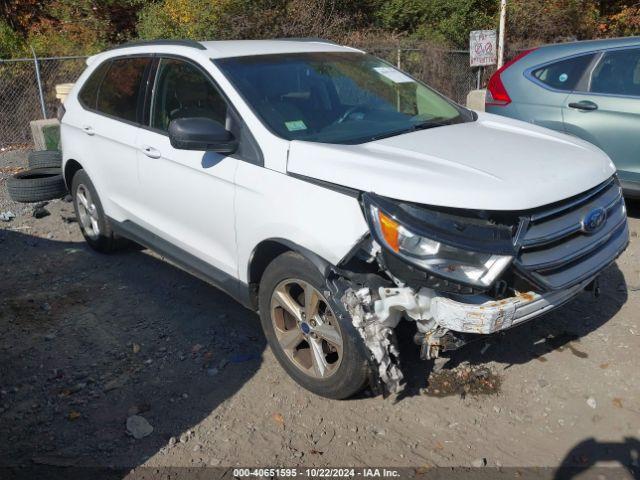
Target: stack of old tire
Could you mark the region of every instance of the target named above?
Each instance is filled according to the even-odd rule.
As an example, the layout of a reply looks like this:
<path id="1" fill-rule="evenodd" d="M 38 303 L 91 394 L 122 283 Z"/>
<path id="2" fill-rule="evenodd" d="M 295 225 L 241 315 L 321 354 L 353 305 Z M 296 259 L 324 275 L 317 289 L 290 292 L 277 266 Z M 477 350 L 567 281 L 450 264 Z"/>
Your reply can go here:
<path id="1" fill-rule="evenodd" d="M 7 180 L 7 189 L 10 196 L 14 201 L 28 203 L 54 199 L 63 197 L 67 191 L 65 183 L 62 175 L 61 167 L 62 161 L 61 152 L 56 150 L 43 150 L 41 151 L 33 151 L 28 154 L 28 161 L 29 169 L 18 173 L 14 175 Z"/>

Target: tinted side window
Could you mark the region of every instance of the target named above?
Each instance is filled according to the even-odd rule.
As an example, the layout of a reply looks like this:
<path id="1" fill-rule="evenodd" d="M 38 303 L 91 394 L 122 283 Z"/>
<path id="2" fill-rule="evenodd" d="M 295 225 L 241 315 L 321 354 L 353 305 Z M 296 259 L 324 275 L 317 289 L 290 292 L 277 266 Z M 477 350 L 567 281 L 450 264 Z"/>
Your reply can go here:
<path id="1" fill-rule="evenodd" d="M 98 66 L 85 82 L 79 93 L 78 97 L 82 104 L 83 104 L 88 108 L 95 109 L 96 107 L 98 89 L 110 64 L 111 63 L 107 61 Z"/>
<path id="2" fill-rule="evenodd" d="M 152 59 L 143 57 L 135 57 L 133 58 L 117 59 L 113 61 L 100 87 L 98 94 L 97 110 L 104 113 L 126 120 L 134 122 L 137 120 L 137 113 L 141 107 L 144 100 L 144 94 L 143 81 L 145 71 Z"/>
<path id="3" fill-rule="evenodd" d="M 593 72 L 591 82 L 590 91 L 596 93 L 602 93 L 618 95 L 623 95 L 640 96 L 640 49 L 631 49 L 607 52 L 600 61 Z"/>
<path id="4" fill-rule="evenodd" d="M 152 110 L 151 126 L 162 131 L 167 131 L 170 121 L 178 118 L 195 117 L 203 117 L 212 119 L 225 126 L 227 106 L 225 101 L 211 82 L 198 68 L 191 64 L 177 59 L 162 59 L 158 70 Z"/>
<path id="5" fill-rule="evenodd" d="M 533 71 L 533 76 L 544 84 L 556 89 L 570 91 L 574 89 L 587 68 L 594 57 L 593 53 L 560 61 L 550 64 Z"/>

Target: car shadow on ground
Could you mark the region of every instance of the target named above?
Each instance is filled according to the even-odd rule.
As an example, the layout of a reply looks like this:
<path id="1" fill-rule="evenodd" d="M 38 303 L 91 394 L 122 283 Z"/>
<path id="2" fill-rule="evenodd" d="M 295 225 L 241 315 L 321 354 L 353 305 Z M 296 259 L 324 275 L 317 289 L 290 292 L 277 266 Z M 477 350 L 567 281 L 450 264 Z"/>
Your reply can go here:
<path id="1" fill-rule="evenodd" d="M 0 230 L 0 430 L 4 439 L 0 444 L 0 465 L 107 466 L 133 468 L 153 456 L 167 451 L 169 443 L 189 440 L 191 430 L 249 381 L 260 367 L 266 343 L 256 316 L 225 294 L 145 251 L 131 250 L 111 255 L 96 254 L 83 243 L 48 240 L 13 231 Z M 136 439 L 127 428 L 127 419 L 134 415 L 142 416 L 154 429 L 147 437 Z"/>
<path id="2" fill-rule="evenodd" d="M 567 453 L 553 476 L 554 480 L 567 480 L 581 478 L 640 478 L 640 439 L 633 437 L 625 437 L 624 442 L 602 442 L 592 438 L 587 439 L 577 444 Z M 606 466 L 601 464 L 606 461 Z"/>
<path id="3" fill-rule="evenodd" d="M 580 339 L 599 328 L 614 317 L 627 300 L 627 288 L 623 274 L 615 264 L 605 270 L 600 277 L 600 296 L 596 299 L 590 292 L 583 292 L 570 302 L 541 317 L 508 330 L 484 337 L 453 352 L 445 352 L 442 356 L 449 359 L 443 367 L 450 370 L 467 361 L 472 365 L 481 365 L 493 362 L 500 364 L 505 368 L 533 361 L 547 362 L 546 354 L 555 350 L 567 350 L 579 358 L 588 358 L 588 352 L 583 351 L 580 346 Z M 403 321 L 398 329 L 402 366 L 407 382 L 402 398 L 419 394 L 421 388 L 425 387 L 428 378 L 432 371 L 433 362 L 419 360 L 419 347 L 413 343 L 414 326 Z"/>

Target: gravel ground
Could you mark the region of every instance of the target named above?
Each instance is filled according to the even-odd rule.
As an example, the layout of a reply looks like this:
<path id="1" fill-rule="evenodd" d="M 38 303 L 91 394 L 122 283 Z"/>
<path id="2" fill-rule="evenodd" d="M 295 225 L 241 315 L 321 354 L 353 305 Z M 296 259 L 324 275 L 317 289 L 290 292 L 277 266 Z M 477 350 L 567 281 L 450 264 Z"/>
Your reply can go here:
<path id="1" fill-rule="evenodd" d="M 622 257 L 604 273 L 598 300 L 586 293 L 545 317 L 454 353 L 443 374 L 427 382 L 430 366 L 418 360 L 408 327 L 400 330 L 403 367 L 410 382 L 402 398 L 384 399 L 366 393 L 349 401 L 327 401 L 301 389 L 283 373 L 266 345 L 256 316 L 216 289 L 182 272 L 149 251 L 135 249 L 108 256 L 92 252 L 82 240 L 70 203 L 58 199 L 45 206 L 51 215 L 36 220 L 32 215 L 33 205 L 15 204 L 8 199 L 4 184 L 9 172 L 26 163 L 24 153 L 11 152 L 0 157 L 0 213 L 11 209 L 17 218 L 0 224 L 0 433 L 0 465 L 191 466 L 410 466 L 415 467 L 454 466 L 553 467 L 566 464 L 588 469 L 596 464 L 629 466 L 615 474 L 631 478 L 640 450 L 640 377 L 637 352 L 640 345 L 640 205 L 630 205 L 631 245 Z"/>

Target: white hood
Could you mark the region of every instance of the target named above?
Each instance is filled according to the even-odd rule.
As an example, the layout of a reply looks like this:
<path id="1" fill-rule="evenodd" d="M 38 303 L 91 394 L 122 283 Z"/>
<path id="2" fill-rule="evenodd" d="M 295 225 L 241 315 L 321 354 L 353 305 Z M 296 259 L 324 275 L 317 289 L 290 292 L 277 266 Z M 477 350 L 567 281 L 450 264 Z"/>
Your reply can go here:
<path id="1" fill-rule="evenodd" d="M 461 208 L 496 210 L 524 210 L 549 204 L 576 195 L 608 179 L 615 171 L 614 165 L 603 151 L 582 140 L 529 124 L 491 114 L 479 113 L 478 121 L 418 131 L 359 145 L 338 145 L 291 141 L 287 170 L 290 172 L 397 199 L 425 204 Z"/>

